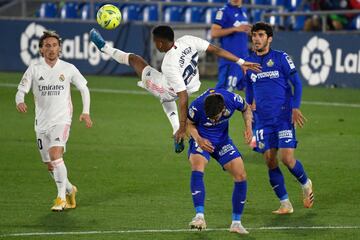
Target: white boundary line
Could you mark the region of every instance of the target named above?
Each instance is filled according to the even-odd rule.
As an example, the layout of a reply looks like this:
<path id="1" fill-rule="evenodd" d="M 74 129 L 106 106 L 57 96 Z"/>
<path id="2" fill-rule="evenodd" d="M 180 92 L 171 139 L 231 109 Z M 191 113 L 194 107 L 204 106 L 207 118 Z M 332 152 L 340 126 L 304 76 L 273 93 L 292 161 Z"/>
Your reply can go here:
<path id="1" fill-rule="evenodd" d="M 143 90 L 133 90 L 113 89 L 108 89 L 94 88 L 90 88 L 90 92 L 107 93 L 123 94 L 140 95 L 149 95 L 151 94 Z M 344 107 L 356 108 L 360 108 L 360 104 L 345 103 L 331 102 L 310 101 L 302 101 L 302 104 L 309 105 L 327 106 Z M 15 88 L 19 85 L 16 84 L 8 83 L 0 83 L 0 87 L 9 88 Z"/>
<path id="2" fill-rule="evenodd" d="M 197 232 L 197 230 L 185 229 L 144 229 L 142 230 L 120 230 L 98 231 L 89 231 L 67 232 L 40 232 L 8 233 L 0 235 L 0 237 L 9 237 L 30 236 L 39 236 L 62 235 L 84 235 L 107 234 L 125 234 L 148 233 L 178 233 Z M 297 226 L 293 227 L 257 227 L 247 228 L 248 230 L 261 231 L 286 230 L 307 230 L 340 229 L 356 229 L 354 230 L 360 229 L 360 226 Z M 202 230 L 209 232 L 228 231 L 228 228 L 215 228 L 211 229 Z"/>

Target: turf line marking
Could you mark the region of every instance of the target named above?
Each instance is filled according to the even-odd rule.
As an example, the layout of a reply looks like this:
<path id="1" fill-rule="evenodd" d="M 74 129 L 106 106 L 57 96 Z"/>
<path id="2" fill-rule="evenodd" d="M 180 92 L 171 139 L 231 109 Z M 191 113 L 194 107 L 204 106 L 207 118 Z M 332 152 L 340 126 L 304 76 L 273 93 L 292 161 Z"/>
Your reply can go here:
<path id="1" fill-rule="evenodd" d="M 154 233 L 180 233 L 193 232 L 197 232 L 197 230 L 185 229 L 145 229 L 141 230 L 120 230 L 98 231 L 94 231 L 64 232 L 39 232 L 9 233 L 0 235 L 0 237 L 9 237 L 30 236 L 38 236 L 61 235 L 84 235 L 107 234 L 119 234 Z M 306 226 L 284 227 L 260 227 L 246 228 L 249 230 L 260 231 L 295 230 L 318 230 L 341 229 L 360 229 L 360 226 Z M 209 232 L 228 231 L 228 228 L 210 228 L 202 231 Z"/>
<path id="2" fill-rule="evenodd" d="M 150 93 L 149 93 L 144 90 L 133 90 L 113 89 L 112 89 L 90 88 L 90 92 L 105 93 L 125 94 L 138 95 L 150 95 Z M 310 101 L 302 101 L 302 104 L 308 105 L 329 106 L 343 107 L 360 108 L 360 104 L 344 103 L 330 102 Z M 18 84 L 6 83 L 0 83 L 0 87 L 9 88 L 17 88 Z M 198 95 L 194 94 L 192 96 L 196 97 Z"/>

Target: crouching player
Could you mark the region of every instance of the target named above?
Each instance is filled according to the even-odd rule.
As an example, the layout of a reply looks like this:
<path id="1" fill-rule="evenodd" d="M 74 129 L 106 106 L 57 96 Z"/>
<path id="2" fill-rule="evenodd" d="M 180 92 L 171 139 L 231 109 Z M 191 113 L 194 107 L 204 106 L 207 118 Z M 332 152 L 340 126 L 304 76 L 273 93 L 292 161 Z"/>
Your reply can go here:
<path id="1" fill-rule="evenodd" d="M 229 121 L 235 110 L 241 111 L 242 113 L 245 125 L 244 137 L 247 144 L 252 140 L 252 113 L 250 108 L 240 96 L 222 89 L 209 89 L 192 102 L 188 110 L 188 127 L 191 137 L 189 143 L 188 157 L 191 165 L 191 191 L 196 215 L 189 224 L 191 228 L 195 228 L 200 230 L 206 228 L 206 224 L 204 216 L 204 210 L 205 188 L 203 179 L 205 168 L 211 156 L 222 166 L 224 170 L 228 171 L 234 180 L 234 187 L 232 197 L 232 223 L 229 231 L 241 234 L 246 234 L 249 232 L 241 225 L 241 217 L 246 199 L 247 186 L 246 175 L 242 158 L 240 153 L 228 135 Z"/>

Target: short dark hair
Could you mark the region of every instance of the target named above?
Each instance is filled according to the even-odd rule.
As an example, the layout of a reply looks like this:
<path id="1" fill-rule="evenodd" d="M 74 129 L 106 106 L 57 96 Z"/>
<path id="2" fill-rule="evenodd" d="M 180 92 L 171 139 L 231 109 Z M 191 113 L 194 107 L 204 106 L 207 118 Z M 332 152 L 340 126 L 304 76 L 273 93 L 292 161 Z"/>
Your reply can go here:
<path id="1" fill-rule="evenodd" d="M 251 29 L 251 33 L 261 30 L 264 30 L 266 33 L 268 37 L 273 37 L 273 29 L 271 25 L 267 23 L 263 22 L 258 22 L 254 24 Z"/>
<path id="2" fill-rule="evenodd" d="M 216 93 L 214 94 L 208 95 L 205 99 L 205 113 L 208 118 L 212 118 L 219 114 L 224 108 L 225 105 L 223 96 L 220 94 Z"/>
<path id="3" fill-rule="evenodd" d="M 152 32 L 153 36 L 173 42 L 174 40 L 174 33 L 173 29 L 169 26 L 165 25 L 162 25 L 155 27 Z"/>
<path id="4" fill-rule="evenodd" d="M 44 31 L 42 36 L 40 37 L 39 44 L 39 48 L 42 48 L 44 40 L 47 38 L 52 37 L 56 38 L 58 41 L 59 45 L 61 45 L 61 42 L 62 38 L 61 40 L 59 33 L 58 35 L 55 31 L 49 30 L 45 30 L 47 31 Z"/>

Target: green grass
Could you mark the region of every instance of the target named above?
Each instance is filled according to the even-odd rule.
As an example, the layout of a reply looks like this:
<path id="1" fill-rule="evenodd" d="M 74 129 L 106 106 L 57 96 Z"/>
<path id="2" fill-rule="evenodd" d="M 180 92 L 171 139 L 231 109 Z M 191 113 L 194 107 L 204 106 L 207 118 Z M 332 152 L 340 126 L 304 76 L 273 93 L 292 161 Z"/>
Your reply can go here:
<path id="1" fill-rule="evenodd" d="M 231 219 L 231 202 L 232 182 L 230 177 L 213 159 L 206 170 L 205 179 L 207 193 L 206 200 L 206 216 L 208 227 L 218 231 L 194 232 L 131 232 L 131 230 L 141 230 L 186 229 L 188 223 L 194 215 L 189 187 L 190 169 L 185 152 L 178 155 L 174 153 L 170 126 L 156 98 L 146 95 L 92 92 L 91 112 L 94 123 L 92 130 L 77 121 L 82 108 L 80 94 L 73 90 L 74 116 L 65 158 L 70 180 L 79 187 L 78 209 L 59 213 L 51 213 L 50 208 L 56 193 L 56 188 L 40 158 L 36 145 L 33 127 L 34 113 L 32 93 L 25 98 L 29 108 L 28 114 L 17 114 L 14 101 L 16 87 L 5 87 L 4 83 L 17 85 L 22 75 L 17 73 L 0 73 L 0 165 L 0 238 L 9 239 L 197 239 L 237 239 L 241 237 L 218 229 L 229 227 Z M 314 184 L 316 201 L 313 209 L 303 209 L 300 186 L 283 166 L 287 188 L 295 209 L 294 215 L 286 216 L 275 216 L 271 213 L 279 204 L 268 182 L 266 168 L 261 156 L 249 150 L 243 143 L 241 114 L 237 114 L 231 122 L 230 134 L 244 156 L 248 180 L 248 199 L 242 221 L 250 230 L 250 236 L 240 236 L 245 239 L 358 239 L 360 232 L 360 209 L 358 204 L 360 197 L 360 162 L 360 107 L 353 107 L 310 104 L 316 101 L 331 103 L 360 104 L 360 91 L 347 89 L 305 88 L 303 100 L 310 103 L 302 104 L 302 110 L 308 119 L 306 127 L 297 131 L 299 145 L 295 155 L 301 160 Z M 95 89 L 142 90 L 136 87 L 137 79 L 129 77 L 114 77 L 88 76 L 88 87 Z M 102 233 L 78 235 L 4 236 L 13 233 L 89 232 L 87 231 L 106 231 Z M 296 227 L 314 227 L 338 226 L 338 229 L 296 229 Z M 290 227 L 286 230 L 258 229 L 262 227 Z M 204 81 L 202 89 L 215 85 L 213 81 Z M 354 226 L 347 230 L 341 226 Z M 130 230 L 128 233 L 117 232 Z"/>

